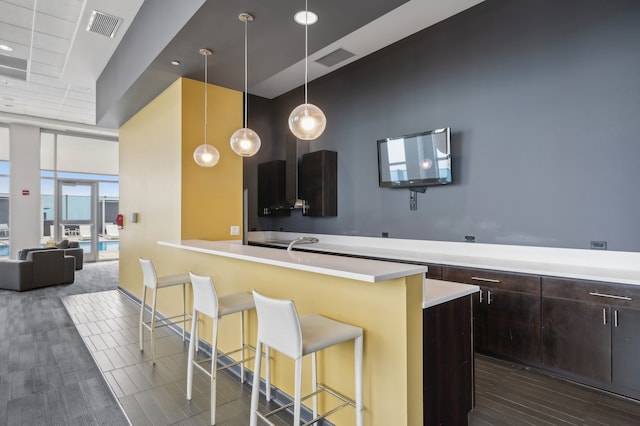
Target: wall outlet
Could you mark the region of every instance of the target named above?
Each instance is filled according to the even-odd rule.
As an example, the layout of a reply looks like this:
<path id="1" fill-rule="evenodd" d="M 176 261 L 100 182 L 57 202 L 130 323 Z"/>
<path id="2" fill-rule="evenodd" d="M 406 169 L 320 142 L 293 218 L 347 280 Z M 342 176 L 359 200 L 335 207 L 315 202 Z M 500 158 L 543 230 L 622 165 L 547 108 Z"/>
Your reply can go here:
<path id="1" fill-rule="evenodd" d="M 236 236 L 240 235 L 240 226 L 231 226 L 230 229 L 230 235 L 232 236 Z"/>
<path id="2" fill-rule="evenodd" d="M 591 241 L 590 244 L 590 248 L 596 250 L 607 250 L 607 241 Z"/>
<path id="3" fill-rule="evenodd" d="M 387 238 L 389 237 L 389 233 L 387 232 L 382 232 L 382 238 Z"/>
<path id="4" fill-rule="evenodd" d="M 471 236 L 467 235 L 463 238 L 465 238 L 465 242 L 475 243 L 475 236 Z"/>

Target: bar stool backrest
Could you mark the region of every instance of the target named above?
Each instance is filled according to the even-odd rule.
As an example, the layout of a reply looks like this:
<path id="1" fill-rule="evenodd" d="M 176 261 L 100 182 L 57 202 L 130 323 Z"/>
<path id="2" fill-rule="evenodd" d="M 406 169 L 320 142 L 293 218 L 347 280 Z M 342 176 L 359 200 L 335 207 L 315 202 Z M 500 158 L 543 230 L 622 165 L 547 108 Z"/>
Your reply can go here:
<path id="1" fill-rule="evenodd" d="M 193 301 L 193 308 L 198 311 L 212 318 L 218 318 L 218 298 L 212 278 L 208 276 L 202 276 L 196 275 L 190 272 L 190 276 L 192 285 L 194 298 Z"/>
<path id="2" fill-rule="evenodd" d="M 143 274 L 143 284 L 151 289 L 155 289 L 157 285 L 157 277 L 155 269 L 151 260 L 142 258 L 139 259 Z"/>
<path id="3" fill-rule="evenodd" d="M 254 300 L 255 301 L 258 323 L 257 339 L 268 346 L 288 356 L 293 359 L 298 359 L 302 357 L 302 333 L 298 313 L 292 300 L 285 300 L 275 299 L 264 296 L 253 290 Z"/>

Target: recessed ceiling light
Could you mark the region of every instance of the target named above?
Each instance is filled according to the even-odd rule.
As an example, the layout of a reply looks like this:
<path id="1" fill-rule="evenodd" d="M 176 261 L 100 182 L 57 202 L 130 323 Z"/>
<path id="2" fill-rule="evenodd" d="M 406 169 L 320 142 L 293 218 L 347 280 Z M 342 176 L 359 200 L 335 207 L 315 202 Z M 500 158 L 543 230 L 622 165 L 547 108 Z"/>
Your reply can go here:
<path id="1" fill-rule="evenodd" d="M 179 66 L 181 64 L 180 61 L 176 60 L 172 60 L 171 63 L 171 64 L 175 66 Z"/>
<path id="2" fill-rule="evenodd" d="M 317 22 L 318 20 L 318 15 L 313 12 L 309 11 L 298 11 L 294 16 L 294 21 L 302 25 L 311 25 Z"/>
<path id="3" fill-rule="evenodd" d="M 7 86 L 12 86 L 15 84 L 11 81 L 7 80 L 3 79 L 4 80 L 0 80 L 0 85 Z"/>
<path id="4" fill-rule="evenodd" d="M 8 101 L 14 101 L 15 99 L 15 98 L 7 96 L 6 96 L 2 98 L 3 100 Z"/>
<path id="5" fill-rule="evenodd" d="M 0 45 L 0 50 L 6 51 L 8 52 L 12 52 L 13 50 L 13 48 L 7 45 L 1 44 Z"/>
<path id="6" fill-rule="evenodd" d="M 9 108 L 13 108 L 15 106 L 11 104 L 4 104 L 5 107 Z"/>

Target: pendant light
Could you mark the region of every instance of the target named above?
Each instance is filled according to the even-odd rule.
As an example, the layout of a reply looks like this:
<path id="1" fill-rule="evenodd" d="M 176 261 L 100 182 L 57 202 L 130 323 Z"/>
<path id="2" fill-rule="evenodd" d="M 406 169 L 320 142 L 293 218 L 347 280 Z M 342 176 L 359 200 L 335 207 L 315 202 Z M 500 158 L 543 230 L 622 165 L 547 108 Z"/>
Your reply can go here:
<path id="1" fill-rule="evenodd" d="M 196 163 L 202 167 L 213 167 L 218 163 L 220 156 L 219 151 L 214 146 L 207 143 L 208 104 L 208 90 L 207 92 L 208 84 L 208 57 L 214 53 L 210 50 L 206 49 L 200 49 L 199 53 L 205 57 L 204 88 L 204 143 L 196 148 L 193 155 Z"/>
<path id="2" fill-rule="evenodd" d="M 244 23 L 245 30 L 244 59 L 244 127 L 234 132 L 230 139 L 230 143 L 231 147 L 236 154 L 245 157 L 249 157 L 255 155 L 259 150 L 261 146 L 261 141 L 259 136 L 254 130 L 247 128 L 247 102 L 248 104 L 247 95 L 248 87 L 247 80 L 247 27 L 249 22 L 253 22 L 254 18 L 253 16 L 247 13 L 241 13 L 239 16 L 239 20 Z"/>
<path id="3" fill-rule="evenodd" d="M 318 16 L 308 11 L 307 0 L 305 0 L 305 11 L 296 13 L 296 22 L 305 26 L 305 81 L 304 88 L 305 98 L 304 103 L 296 107 L 291 113 L 288 121 L 289 127 L 292 132 L 298 139 L 305 140 L 312 140 L 316 139 L 324 132 L 326 125 L 326 118 L 321 109 L 314 105 L 308 103 L 307 98 L 308 62 L 308 26 L 316 22 Z"/>

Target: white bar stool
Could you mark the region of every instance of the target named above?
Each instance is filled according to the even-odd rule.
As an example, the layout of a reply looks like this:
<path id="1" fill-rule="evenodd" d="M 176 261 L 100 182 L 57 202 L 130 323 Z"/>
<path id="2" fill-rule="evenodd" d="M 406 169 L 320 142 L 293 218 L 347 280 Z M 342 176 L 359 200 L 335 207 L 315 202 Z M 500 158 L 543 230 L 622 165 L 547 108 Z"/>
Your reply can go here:
<path id="1" fill-rule="evenodd" d="M 185 340 L 185 334 L 186 322 L 192 317 L 186 313 L 185 298 L 185 285 L 189 283 L 190 279 L 188 274 L 179 274 L 175 275 L 158 277 L 151 260 L 140 258 L 139 260 L 143 274 L 143 288 L 141 300 L 141 305 L 139 325 L 139 339 L 140 351 L 144 350 L 143 342 L 144 338 L 144 328 L 149 329 L 151 336 L 151 347 L 153 364 L 156 365 L 155 334 L 155 329 L 173 324 L 183 323 L 183 343 Z M 157 290 L 164 288 L 170 287 L 182 284 L 182 300 L 183 314 L 160 319 L 156 319 L 156 310 Z M 152 295 L 151 316 L 150 321 L 145 321 L 144 316 L 146 301 L 147 288 L 151 289 Z"/>
<path id="2" fill-rule="evenodd" d="M 241 292 L 218 296 L 212 278 L 207 276 L 200 276 L 190 273 L 190 277 L 194 295 L 191 335 L 188 358 L 187 383 L 187 399 L 192 400 L 193 366 L 197 367 L 211 378 L 211 424 L 215 426 L 216 410 L 216 379 L 218 371 L 240 364 L 241 370 L 241 382 L 245 382 L 245 370 L 244 363 L 255 358 L 253 357 L 245 358 L 245 350 L 256 352 L 254 348 L 244 342 L 244 312 L 255 309 L 254 299 L 250 293 Z M 240 312 L 240 348 L 218 355 L 217 350 L 217 340 L 219 323 L 222 317 Z M 197 326 L 199 314 L 204 314 L 213 319 L 212 341 L 211 346 L 212 358 L 196 361 L 194 355 L 198 338 Z M 240 351 L 240 360 L 221 367 L 217 368 L 217 357 L 222 356 L 227 356 Z M 269 388 L 269 377 L 267 377 L 267 388 Z"/>
<path id="3" fill-rule="evenodd" d="M 256 355 L 251 402 L 250 425 L 256 426 L 258 417 L 267 423 L 273 425 L 267 418 L 272 415 L 293 405 L 294 409 L 294 425 L 300 425 L 300 405 L 302 400 L 313 397 L 313 419 L 304 425 L 312 424 L 347 406 L 353 406 L 356 411 L 356 426 L 363 426 L 363 333 L 363 329 L 315 314 L 299 318 L 293 301 L 268 298 L 253 290 L 258 320 Z M 261 347 L 264 344 L 295 360 L 294 401 L 273 411 L 263 414 L 258 412 Z M 354 339 L 355 389 L 356 398 L 355 402 L 317 382 L 316 352 L 328 347 Z M 312 393 L 301 398 L 302 358 L 307 354 L 312 354 Z M 321 391 L 325 391 L 341 400 L 343 404 L 319 416 L 317 410 L 317 396 Z"/>

